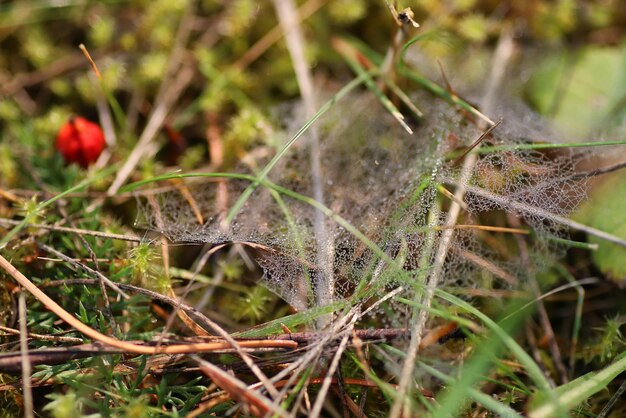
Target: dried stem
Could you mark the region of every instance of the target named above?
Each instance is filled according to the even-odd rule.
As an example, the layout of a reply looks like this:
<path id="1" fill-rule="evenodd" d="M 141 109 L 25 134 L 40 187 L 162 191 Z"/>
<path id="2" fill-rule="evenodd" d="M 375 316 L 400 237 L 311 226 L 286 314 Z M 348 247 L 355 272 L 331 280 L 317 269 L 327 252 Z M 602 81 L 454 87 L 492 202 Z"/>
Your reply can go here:
<path id="1" fill-rule="evenodd" d="M 285 29 L 282 25 L 278 25 L 268 32 L 245 52 L 246 53 L 235 62 L 232 67 L 239 69 L 244 69 L 258 58 L 284 35 Z M 306 19 L 316 12 L 322 6 L 328 1 L 326 0 L 309 0 L 297 9 L 297 21 L 298 23 Z"/>
<path id="2" fill-rule="evenodd" d="M 461 206 L 456 202 L 463 201 L 466 190 L 466 186 L 477 161 L 477 154 L 471 154 L 464 161 L 457 187 L 444 226 L 435 255 L 422 303 L 426 307 L 430 306 L 435 290 L 439 284 L 444 265 L 454 234 L 454 227 L 461 211 Z M 428 310 L 421 310 L 419 314 L 415 325 L 412 331 L 411 339 L 400 378 L 398 391 L 390 412 L 390 418 L 399 418 L 405 405 L 407 392 L 413 377 L 415 362 L 422 335 L 428 316 Z M 489 114 L 493 106 L 493 99 L 505 72 L 506 65 L 512 54 L 514 45 L 511 31 L 506 31 L 502 35 L 495 53 L 492 67 L 492 71 L 486 91 L 482 101 L 482 108 L 484 113 Z M 495 125 L 492 121 L 489 126 Z"/>
<path id="3" fill-rule="evenodd" d="M 71 343 L 82 343 L 82 339 L 73 337 L 67 337 L 55 335 L 45 335 L 32 333 L 28 333 L 27 338 L 32 339 L 46 341 L 58 342 Z M 15 329 L 3 326 L 0 326 L 0 331 L 6 332 L 8 334 L 16 335 L 20 335 L 20 330 Z"/>
<path id="4" fill-rule="evenodd" d="M 18 301 L 19 309 L 20 335 L 20 345 L 21 359 L 22 375 L 24 415 L 25 418 L 34 418 L 33 399 L 31 381 L 32 368 L 29 356 L 28 343 L 27 316 L 25 297 L 24 293 L 20 293 Z"/>
<path id="5" fill-rule="evenodd" d="M 192 16 L 191 10 L 192 6 L 188 6 L 181 21 L 172 53 L 169 60 L 169 66 L 155 99 L 156 105 L 152 112 L 145 128 L 128 158 L 117 174 L 113 182 L 107 191 L 108 196 L 114 196 L 130 175 L 138 163 L 144 158 L 155 151 L 152 142 L 162 125 L 176 99 L 191 81 L 195 69 L 188 65 L 178 68 L 183 60 L 184 46 L 188 40 L 192 25 L 191 26 L 189 20 Z M 175 73 L 178 73 L 172 82 L 171 76 Z"/>
<path id="6" fill-rule="evenodd" d="M 539 217 L 588 234 L 597 237 L 624 247 L 626 247 L 626 240 L 619 237 L 561 216 L 552 213 L 544 209 L 518 201 L 506 196 L 499 195 L 487 190 L 473 186 L 464 186 L 467 192 L 487 199 L 497 204 L 508 207 L 515 211 Z"/>
<path id="7" fill-rule="evenodd" d="M 329 367 L 326 375 L 318 394 L 312 410 L 309 416 L 313 418 L 319 417 L 323 405 L 329 388 L 332 382 L 332 378 L 336 371 L 343 353 L 347 345 L 348 340 L 354 327 L 355 323 L 359 317 L 356 313 L 352 318 L 338 348 L 337 349 Z"/>
<path id="8" fill-rule="evenodd" d="M 37 242 L 38 246 L 45 251 L 58 257 L 63 260 L 79 268 L 84 270 L 90 274 L 94 276 L 101 282 L 105 284 L 110 288 L 127 299 L 130 297 L 122 291 L 116 283 L 112 282 L 109 278 L 105 276 L 100 272 L 85 265 L 85 264 L 78 262 L 55 249 L 43 243 Z M 105 293 L 103 296 L 107 297 Z"/>
<path id="9" fill-rule="evenodd" d="M 310 73 L 304 51 L 305 41 L 300 29 L 297 11 L 293 0 L 272 0 L 285 34 L 285 38 L 292 62 L 301 94 L 304 102 L 307 119 L 312 117 L 316 112 L 316 102 L 312 77 Z M 318 265 L 320 267 L 316 297 L 318 306 L 323 306 L 332 303 L 334 292 L 333 261 L 334 247 L 330 238 L 324 214 L 317 209 L 315 213 L 314 225 L 317 248 Z M 313 197 L 320 203 L 324 204 L 323 182 L 321 170 L 321 153 L 319 135 L 315 126 L 311 126 L 309 147 L 310 152 L 311 175 L 313 186 Z M 327 325 L 328 318 L 321 318 L 320 327 Z"/>

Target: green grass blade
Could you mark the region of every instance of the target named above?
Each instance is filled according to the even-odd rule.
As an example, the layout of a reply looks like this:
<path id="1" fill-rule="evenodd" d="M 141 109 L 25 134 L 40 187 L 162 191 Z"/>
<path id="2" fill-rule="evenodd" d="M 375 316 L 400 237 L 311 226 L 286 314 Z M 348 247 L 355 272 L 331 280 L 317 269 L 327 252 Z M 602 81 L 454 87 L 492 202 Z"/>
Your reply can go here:
<path id="1" fill-rule="evenodd" d="M 555 389 L 556 395 L 556 402 L 544 393 L 539 392 L 531 402 L 530 412 L 528 416 L 531 418 L 548 418 L 554 416 L 559 405 L 568 409 L 575 407 L 580 404 L 596 393 L 606 388 L 608 384 L 620 374 L 626 370 L 626 352 L 613 363 L 601 370 L 588 373 L 574 380 Z"/>
<path id="2" fill-rule="evenodd" d="M 486 315 L 468 303 L 444 291 L 437 289 L 435 294 L 439 297 L 464 309 L 468 312 L 479 318 L 492 332 L 500 338 L 512 354 L 524 365 L 529 376 L 537 386 L 539 390 L 549 395 L 552 400 L 556 399 L 556 395 L 549 382 L 540 368 L 525 350 L 498 324 Z"/>
<path id="3" fill-rule="evenodd" d="M 506 404 L 499 402 L 490 396 L 472 387 L 467 387 L 466 390 L 468 396 L 499 416 L 510 418 L 521 418 L 522 416 Z M 455 387 L 459 384 L 457 380 L 449 376 L 435 368 L 422 362 L 419 362 L 419 367 L 434 376 L 443 381 L 450 387 Z"/>
<path id="4" fill-rule="evenodd" d="M 261 171 L 254 182 L 245 189 L 228 213 L 226 221 L 230 224 L 240 211 L 252 193 L 258 186 L 262 180 L 266 178 L 268 174 L 272 169 L 291 147 L 308 129 L 311 125 L 337 102 L 358 86 L 364 81 L 364 77 L 357 77 L 345 86 L 320 108 L 313 117 L 306 122 L 300 129 L 271 160 Z"/>
<path id="5" fill-rule="evenodd" d="M 578 143 L 540 143 L 508 145 L 494 146 L 486 146 L 472 152 L 481 154 L 485 154 L 506 151 L 529 150 L 546 150 L 566 148 L 596 147 L 603 146 L 607 146 L 626 145 L 626 140 L 614 140 L 612 141 L 582 142 Z"/>
<path id="6" fill-rule="evenodd" d="M 439 406 L 435 415 L 443 417 L 453 416 L 457 416 L 468 397 L 471 397 L 471 390 L 478 384 L 494 365 L 497 356 L 501 355 L 505 348 L 505 340 L 492 331 L 486 338 L 480 340 L 477 345 L 474 353 L 471 358 L 461 369 L 461 376 L 454 384 L 448 385 L 447 389 L 438 399 Z M 501 328 L 508 336 L 518 329 L 522 319 L 525 319 L 521 315 L 517 315 L 513 321 L 506 321 Z M 490 406 L 495 406 L 491 402 Z M 510 308 L 506 310 L 515 310 Z"/>
<path id="7" fill-rule="evenodd" d="M 382 91 L 378 86 L 368 71 L 355 61 L 344 56 L 344 59 L 353 72 L 360 78 L 362 77 L 367 88 L 371 91 L 381 104 L 400 124 L 409 134 L 413 134 L 412 129 L 407 125 L 401 112 L 397 108 Z"/>

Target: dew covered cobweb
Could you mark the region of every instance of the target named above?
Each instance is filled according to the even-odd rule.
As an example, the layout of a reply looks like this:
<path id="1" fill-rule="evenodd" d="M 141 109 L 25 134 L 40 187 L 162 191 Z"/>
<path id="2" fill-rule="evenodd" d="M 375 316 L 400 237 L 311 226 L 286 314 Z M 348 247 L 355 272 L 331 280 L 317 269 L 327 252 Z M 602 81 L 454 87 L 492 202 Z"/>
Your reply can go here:
<path id="1" fill-rule="evenodd" d="M 416 290 L 410 283 L 420 281 L 433 263 L 429 248 L 436 248 L 441 233 L 432 227 L 443 224 L 450 200 L 439 191 L 438 184 L 453 192 L 461 169 L 444 158 L 447 153 L 472 143 L 482 132 L 451 106 L 430 96 L 418 95 L 415 99 L 425 116 L 409 136 L 369 93 L 352 94 L 337 103 L 315 124 L 322 145 L 321 158 L 325 205 L 363 233 L 390 257 L 401 261 L 402 275 L 392 274 L 366 245 L 332 219 L 326 218 L 330 250 L 333 255 L 334 299 L 347 298 L 362 281 L 375 285 L 380 296 L 402 284 L 406 297 Z M 545 257 L 559 246 L 553 238 L 566 236 L 567 230 L 545 214 L 568 215 L 585 197 L 585 180 L 572 176 L 584 155 L 571 151 L 545 153 L 529 150 L 507 150 L 481 155 L 473 169 L 464 199 L 465 206 L 458 223 L 509 226 L 511 219 L 517 219 L 522 227 L 532 227 L 533 235 L 523 237 L 528 246 L 525 257 L 513 235 L 464 229 L 455 230 L 440 282 L 443 287 L 467 288 L 485 286 L 500 287 L 523 286 L 525 276 L 546 263 Z M 141 201 L 137 225 L 161 231 L 172 241 L 211 243 L 238 241 L 257 243 L 267 249 L 254 254 L 264 272 L 263 283 L 298 310 L 316 305 L 315 288 L 322 285 L 314 229 L 315 208 L 283 194 L 279 199 L 260 185 L 227 230 L 220 225 L 220 209 L 216 207 L 219 180 L 198 178 L 187 182 L 206 222 L 200 226 L 191 207 L 178 191 L 158 194 L 161 221 L 146 202 Z M 509 104 L 498 108 L 503 121 L 482 146 L 507 146 L 535 141 L 549 141 L 555 137 L 536 116 L 520 105 Z M 304 136 L 268 175 L 272 182 L 306 196 L 313 196 L 309 155 Z M 228 206 L 232 205 L 249 183 L 242 180 L 226 179 Z M 379 310 L 390 324 L 402 324 L 404 308 L 385 305 Z M 285 118 L 286 132 L 295 132 L 305 121 L 297 118 L 298 106 L 289 106 L 292 110 Z"/>

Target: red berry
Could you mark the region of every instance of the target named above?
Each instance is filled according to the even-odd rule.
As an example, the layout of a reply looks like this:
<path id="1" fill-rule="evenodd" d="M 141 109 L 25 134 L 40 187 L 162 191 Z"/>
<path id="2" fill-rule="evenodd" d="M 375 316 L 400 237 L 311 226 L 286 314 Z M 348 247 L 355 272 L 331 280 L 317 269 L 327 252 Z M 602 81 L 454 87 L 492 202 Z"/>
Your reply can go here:
<path id="1" fill-rule="evenodd" d="M 71 117 L 61 128 L 57 135 L 55 144 L 56 148 L 62 155 L 67 164 L 76 163 L 85 168 L 96 161 L 106 145 L 104 134 L 99 126 L 81 117 Z"/>

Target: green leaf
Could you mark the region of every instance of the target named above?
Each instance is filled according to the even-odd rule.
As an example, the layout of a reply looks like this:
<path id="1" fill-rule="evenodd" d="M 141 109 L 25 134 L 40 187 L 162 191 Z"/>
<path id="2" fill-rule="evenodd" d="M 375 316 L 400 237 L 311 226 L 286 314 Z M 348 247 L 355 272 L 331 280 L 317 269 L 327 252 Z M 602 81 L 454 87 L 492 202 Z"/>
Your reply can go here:
<path id="1" fill-rule="evenodd" d="M 533 74 L 528 85 L 528 97 L 530 101 L 539 112 L 553 118 L 556 125 L 566 133 L 579 137 L 583 137 L 595 129 L 603 128 L 607 118 L 613 113 L 626 94 L 626 47 L 604 47 L 590 46 L 573 54 L 565 52 L 548 57 L 539 65 L 539 69 Z"/>
<path id="2" fill-rule="evenodd" d="M 626 370 L 626 355 L 622 355 L 619 359 L 607 367 L 599 371 L 588 373 L 568 383 L 556 388 L 557 397 L 561 406 L 570 409 L 583 402 L 596 393 L 605 388 L 614 379 L 620 374 Z M 539 392 L 537 396 L 531 400 L 529 418 L 545 418 L 554 416 L 557 404 L 552 400 L 546 397 L 545 393 Z"/>
<path id="3" fill-rule="evenodd" d="M 602 184 L 594 189 L 587 203 L 579 209 L 573 218 L 593 227 L 605 231 L 609 231 L 614 235 L 626 239 L 626 194 L 626 180 L 620 171 L 605 180 Z M 592 259 L 601 272 L 615 280 L 626 280 L 626 248 L 594 237 L 589 237 L 589 241 L 598 245 L 597 251 L 592 252 Z"/>

